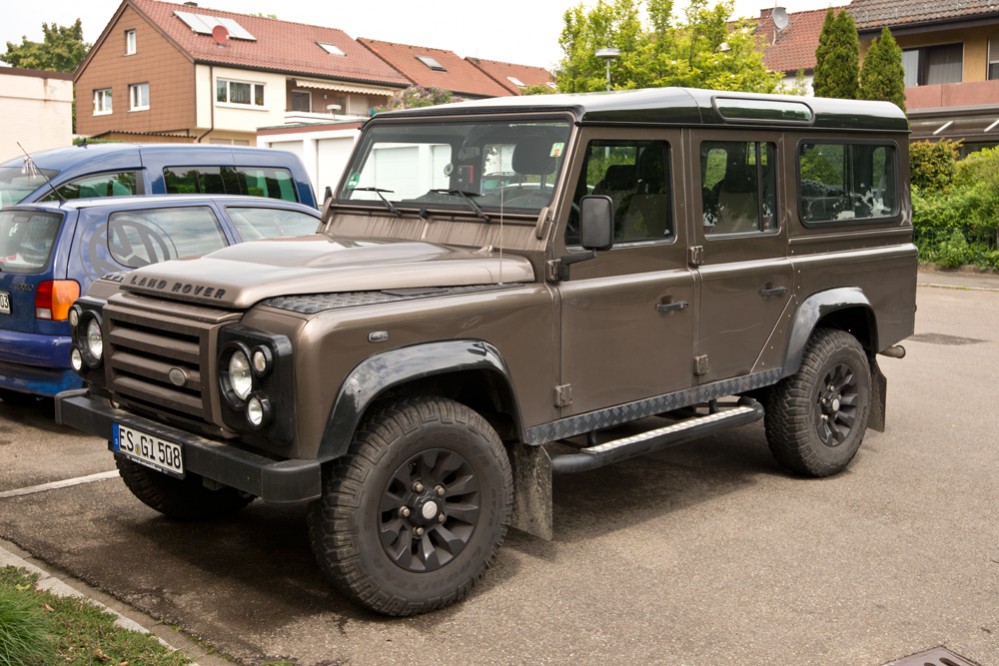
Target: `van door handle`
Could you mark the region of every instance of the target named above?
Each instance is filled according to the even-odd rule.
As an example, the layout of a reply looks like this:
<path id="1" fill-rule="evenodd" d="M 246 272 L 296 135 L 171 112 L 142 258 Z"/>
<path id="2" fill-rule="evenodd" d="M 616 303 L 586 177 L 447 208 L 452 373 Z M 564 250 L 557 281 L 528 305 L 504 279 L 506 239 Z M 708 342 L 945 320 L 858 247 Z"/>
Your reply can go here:
<path id="1" fill-rule="evenodd" d="M 764 287 L 759 290 L 760 295 L 765 299 L 782 296 L 788 292 L 788 288 L 784 286 L 775 286 L 771 283 L 767 283 Z"/>
<path id="2" fill-rule="evenodd" d="M 688 303 L 684 300 L 674 301 L 670 300 L 661 302 L 656 305 L 656 311 L 662 314 L 667 314 L 678 311 L 682 311 L 688 307 Z"/>

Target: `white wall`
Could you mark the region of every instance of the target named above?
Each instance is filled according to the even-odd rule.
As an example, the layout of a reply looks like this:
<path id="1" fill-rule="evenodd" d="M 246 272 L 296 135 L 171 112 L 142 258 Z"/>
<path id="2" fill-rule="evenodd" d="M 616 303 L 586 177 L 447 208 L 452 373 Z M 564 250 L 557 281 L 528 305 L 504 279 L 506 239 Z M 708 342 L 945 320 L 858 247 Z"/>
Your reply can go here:
<path id="1" fill-rule="evenodd" d="M 17 143 L 30 153 L 52 148 L 64 147 L 72 145 L 72 118 L 73 84 L 70 80 L 15 74 L 0 69 L 0 116 L 4 120 L 0 125 L 0 162 L 23 155 Z M 84 109 L 85 114 L 92 109 Z"/>
<path id="2" fill-rule="evenodd" d="M 301 158 L 312 182 L 317 198 L 322 199 L 326 187 L 336 188 L 339 182 L 359 133 L 359 129 L 340 129 L 336 130 L 309 131 L 275 134 L 257 134 L 257 146 L 287 150 L 296 154 Z"/>
<path id="3" fill-rule="evenodd" d="M 196 71 L 197 127 L 202 128 L 214 127 L 221 131 L 256 133 L 257 128 L 282 125 L 285 121 L 286 97 L 286 76 L 256 71 L 234 69 L 216 66 L 198 65 Z M 229 105 L 215 102 L 215 83 L 218 78 L 264 85 L 264 106 L 259 108 L 240 105 Z"/>

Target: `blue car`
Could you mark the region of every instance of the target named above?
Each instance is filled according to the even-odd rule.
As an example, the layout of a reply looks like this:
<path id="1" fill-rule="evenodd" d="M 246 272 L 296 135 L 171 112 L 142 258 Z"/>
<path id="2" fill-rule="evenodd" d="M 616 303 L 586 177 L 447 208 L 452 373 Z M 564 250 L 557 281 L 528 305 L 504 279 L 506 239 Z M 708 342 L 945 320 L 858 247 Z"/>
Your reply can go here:
<path id="1" fill-rule="evenodd" d="M 67 318 L 70 305 L 96 280 L 105 274 L 126 271 L 160 261 L 195 257 L 242 241 L 285 236 L 313 235 L 320 225 L 320 213 L 312 206 L 259 197 L 181 195 L 80 200 L 61 204 L 24 204 L 0 209 L 0 398 L 9 403 L 30 401 L 83 385 L 78 375 L 70 368 L 70 328 Z"/>

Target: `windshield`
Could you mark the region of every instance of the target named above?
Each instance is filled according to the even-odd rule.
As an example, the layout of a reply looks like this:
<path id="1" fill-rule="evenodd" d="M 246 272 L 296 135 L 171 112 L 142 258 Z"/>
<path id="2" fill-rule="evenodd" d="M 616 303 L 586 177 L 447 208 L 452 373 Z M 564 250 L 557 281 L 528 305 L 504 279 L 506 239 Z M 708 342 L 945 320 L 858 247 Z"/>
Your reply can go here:
<path id="1" fill-rule="evenodd" d="M 46 175 L 50 181 L 57 175 L 59 171 L 18 166 L 0 166 L 0 207 L 8 206 L 21 202 L 25 197 L 46 184 Z"/>
<path id="2" fill-rule="evenodd" d="M 553 187 L 559 175 L 571 127 L 570 121 L 490 121 L 464 122 L 450 120 L 445 122 L 373 125 L 366 130 L 361 146 L 348 170 L 348 177 L 337 196 L 340 203 L 371 203 L 398 215 L 406 209 L 458 209 L 485 219 L 501 210 L 534 214 L 551 203 Z"/>

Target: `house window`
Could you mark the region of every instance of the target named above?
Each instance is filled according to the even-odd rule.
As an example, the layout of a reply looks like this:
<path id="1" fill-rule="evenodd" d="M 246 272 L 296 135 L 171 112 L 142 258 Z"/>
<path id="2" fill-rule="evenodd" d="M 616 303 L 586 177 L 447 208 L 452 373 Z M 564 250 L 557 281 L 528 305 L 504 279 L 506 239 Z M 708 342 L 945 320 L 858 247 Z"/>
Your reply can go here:
<path id="1" fill-rule="evenodd" d="M 217 80 L 216 97 L 218 103 L 257 107 L 264 107 L 264 84 L 234 81 L 221 78 Z"/>
<path id="2" fill-rule="evenodd" d="M 418 60 L 432 70 L 437 71 L 447 71 L 444 66 L 440 64 L 437 60 L 432 57 L 428 56 L 416 56 L 417 61 Z"/>
<path id="3" fill-rule="evenodd" d="M 339 47 L 329 43 L 317 42 L 318 45 L 329 54 L 340 57 L 346 57 L 346 53 L 342 51 Z"/>
<path id="4" fill-rule="evenodd" d="M 133 84 L 129 86 L 130 100 L 130 111 L 148 110 L 150 108 L 149 91 L 149 83 L 142 83 L 140 84 Z"/>
<path id="5" fill-rule="evenodd" d="M 135 29 L 125 30 L 125 55 L 131 55 L 136 53 L 136 33 Z"/>
<path id="6" fill-rule="evenodd" d="M 94 115 L 104 115 L 112 113 L 112 88 L 94 90 Z"/>
<path id="7" fill-rule="evenodd" d="M 999 79 L 999 37 L 994 37 L 989 40 L 989 57 L 987 77 L 990 80 L 995 80 Z"/>
<path id="8" fill-rule="evenodd" d="M 961 82 L 963 77 L 963 44 L 947 44 L 903 51 L 902 63 L 905 73 L 905 86 L 910 86 L 955 83 Z"/>
<path id="9" fill-rule="evenodd" d="M 311 104 L 312 96 L 308 91 L 294 90 L 291 93 L 291 111 L 302 112 L 312 112 Z"/>

